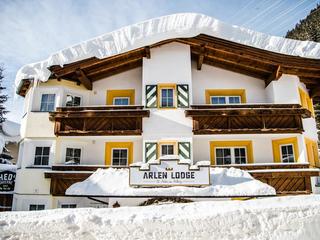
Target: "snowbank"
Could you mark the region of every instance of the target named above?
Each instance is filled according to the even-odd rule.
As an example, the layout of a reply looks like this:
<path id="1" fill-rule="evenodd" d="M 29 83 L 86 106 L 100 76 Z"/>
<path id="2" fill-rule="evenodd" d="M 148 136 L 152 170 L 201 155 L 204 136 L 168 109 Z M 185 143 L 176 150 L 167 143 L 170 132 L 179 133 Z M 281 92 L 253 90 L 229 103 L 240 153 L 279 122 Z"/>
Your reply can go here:
<path id="1" fill-rule="evenodd" d="M 15 85 L 18 87 L 23 79 L 29 78 L 33 78 L 37 81 L 47 81 L 50 74 L 48 67 L 54 65 L 62 65 L 85 59 L 91 57 L 103 58 L 111 56 L 168 39 L 186 37 L 193 37 L 201 34 L 205 34 L 258 48 L 290 55 L 312 58 L 320 58 L 320 44 L 309 41 L 300 41 L 282 38 L 261 33 L 237 26 L 229 25 L 211 17 L 205 15 L 193 13 L 180 13 L 152 19 L 125 27 L 64 49 L 53 54 L 43 61 L 26 65 L 19 70 L 16 77 Z"/>
<path id="2" fill-rule="evenodd" d="M 62 209 L 28 212 L 8 212 L 0 213 L 0 239 L 76 239 L 80 240 L 85 239 L 246 239 L 250 240 L 267 239 L 278 239 L 285 240 L 306 239 L 311 240 L 320 238 L 320 195 L 310 195 L 308 196 L 282 197 L 243 201 L 228 201 L 202 202 L 142 207 L 125 207 L 114 209 Z"/>
<path id="3" fill-rule="evenodd" d="M 75 183 L 68 188 L 66 192 L 67 195 L 113 196 L 245 196 L 268 195 L 275 195 L 276 193 L 274 188 L 253 178 L 250 174 L 242 170 L 234 168 L 211 168 L 210 172 L 211 186 L 201 188 L 180 186 L 164 188 L 134 188 L 129 186 L 129 169 L 116 169 L 110 168 L 108 169 L 99 169 L 88 178 L 82 182 Z"/>

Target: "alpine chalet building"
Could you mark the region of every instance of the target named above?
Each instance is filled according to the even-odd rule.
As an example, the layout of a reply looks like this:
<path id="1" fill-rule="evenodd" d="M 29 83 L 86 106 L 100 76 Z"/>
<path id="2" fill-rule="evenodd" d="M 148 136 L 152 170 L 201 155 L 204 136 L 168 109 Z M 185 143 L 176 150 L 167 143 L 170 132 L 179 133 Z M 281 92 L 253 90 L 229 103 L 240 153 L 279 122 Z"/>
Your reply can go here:
<path id="1" fill-rule="evenodd" d="M 320 45 L 312 42 L 303 42 L 275 37 L 224 24 L 210 17 L 197 14 L 177 14 L 154 19 L 127 27 L 60 51 L 42 62 L 25 66 L 17 74 L 17 94 L 24 97 L 24 114 L 21 124 L 21 138 L 13 206 L 13 210 L 35 210 L 65 207 L 83 207 L 100 205 L 94 201 L 87 198 L 65 196 L 66 189 L 74 183 L 85 179 L 98 168 L 127 167 L 134 162 L 154 160 L 165 155 L 178 155 L 182 159 L 190 159 L 194 163 L 208 159 L 214 167 L 238 167 L 248 171 L 254 177 L 274 187 L 278 194 L 307 194 L 316 190 L 319 162 L 318 156 L 317 133 L 313 103 L 320 100 Z"/>

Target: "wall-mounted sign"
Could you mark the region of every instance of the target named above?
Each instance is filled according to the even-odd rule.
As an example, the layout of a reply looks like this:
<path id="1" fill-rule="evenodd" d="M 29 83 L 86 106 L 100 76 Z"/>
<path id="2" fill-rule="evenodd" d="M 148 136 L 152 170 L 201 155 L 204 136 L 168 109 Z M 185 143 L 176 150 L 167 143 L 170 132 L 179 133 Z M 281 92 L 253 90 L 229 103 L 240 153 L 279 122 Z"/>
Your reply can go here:
<path id="1" fill-rule="evenodd" d="M 177 158 L 171 158 L 165 158 L 150 162 L 146 164 L 134 164 L 130 165 L 130 173 L 129 180 L 130 186 L 145 187 L 158 187 L 181 186 L 208 186 L 210 183 L 210 171 L 209 162 L 197 165 L 192 165 L 185 161 L 181 161 Z"/>
<path id="2" fill-rule="evenodd" d="M 14 191 L 15 181 L 16 176 L 16 172 L 7 170 L 1 171 L 1 168 L 0 170 L 0 192 L 10 192 Z"/>

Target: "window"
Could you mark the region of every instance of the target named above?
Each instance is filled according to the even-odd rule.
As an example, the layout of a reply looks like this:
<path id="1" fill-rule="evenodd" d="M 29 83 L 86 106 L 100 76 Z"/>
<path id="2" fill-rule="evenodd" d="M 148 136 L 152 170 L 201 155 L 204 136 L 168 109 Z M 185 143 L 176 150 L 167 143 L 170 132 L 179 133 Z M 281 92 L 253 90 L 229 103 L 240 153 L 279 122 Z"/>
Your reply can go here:
<path id="1" fill-rule="evenodd" d="M 49 159 L 50 147 L 36 147 L 35 152 L 35 156 L 34 165 L 48 165 L 49 161 Z"/>
<path id="2" fill-rule="evenodd" d="M 237 104 L 241 103 L 241 97 L 239 96 L 211 96 L 211 104 Z"/>
<path id="3" fill-rule="evenodd" d="M 120 149 L 112 149 L 112 165 L 117 166 L 126 166 L 128 163 L 128 149 L 122 149 L 118 148 Z"/>
<path id="4" fill-rule="evenodd" d="M 216 163 L 217 165 L 234 164 L 243 164 L 247 163 L 247 159 L 246 148 L 244 147 L 233 147 L 231 148 L 217 148 L 215 149 Z"/>
<path id="5" fill-rule="evenodd" d="M 61 208 L 75 208 L 78 206 L 75 204 L 61 204 Z"/>
<path id="6" fill-rule="evenodd" d="M 287 144 L 285 145 L 280 145 L 281 158 L 282 162 L 286 163 L 295 162 L 294 155 L 293 145 L 291 144 Z"/>
<path id="7" fill-rule="evenodd" d="M 174 153 L 174 146 L 173 144 L 167 145 L 169 144 L 165 144 L 161 145 L 161 156 L 169 155 L 173 155 Z"/>
<path id="8" fill-rule="evenodd" d="M 29 211 L 33 211 L 44 210 L 45 209 L 45 205 L 43 204 L 30 204 L 29 207 Z"/>
<path id="9" fill-rule="evenodd" d="M 67 95 L 66 100 L 66 106 L 69 107 L 76 106 L 80 106 L 81 102 L 81 97 L 77 96 Z"/>
<path id="10" fill-rule="evenodd" d="M 130 101 L 130 98 L 128 97 L 116 97 L 114 98 L 113 99 L 113 105 L 129 105 Z"/>
<path id="11" fill-rule="evenodd" d="M 41 101 L 40 111 L 45 112 L 47 112 L 54 111 L 55 103 L 55 94 L 42 94 Z"/>
<path id="12" fill-rule="evenodd" d="M 161 107 L 174 107 L 174 89 L 172 88 L 162 88 L 161 91 Z"/>
<path id="13" fill-rule="evenodd" d="M 66 160 L 65 158 L 66 163 L 71 164 L 80 164 L 81 153 L 81 149 L 79 148 L 66 148 Z"/>

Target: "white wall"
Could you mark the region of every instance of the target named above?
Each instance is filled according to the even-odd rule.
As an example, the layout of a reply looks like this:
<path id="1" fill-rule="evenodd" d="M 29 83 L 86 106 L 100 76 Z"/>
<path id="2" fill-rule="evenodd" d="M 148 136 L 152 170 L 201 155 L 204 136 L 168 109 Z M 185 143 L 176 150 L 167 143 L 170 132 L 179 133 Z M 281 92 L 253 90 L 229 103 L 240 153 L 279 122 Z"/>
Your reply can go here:
<path id="1" fill-rule="evenodd" d="M 268 102 L 265 90 L 265 84 L 263 80 L 258 79 L 248 76 L 230 71 L 220 68 L 214 67 L 209 65 L 203 64 L 201 70 L 196 70 L 196 64 L 197 63 L 193 62 L 192 67 L 192 77 L 193 85 L 192 89 L 193 93 L 193 104 L 206 104 L 205 95 L 205 89 L 245 89 L 246 93 L 247 103 L 266 103 Z"/>
<path id="2" fill-rule="evenodd" d="M 191 72 L 191 63 L 190 46 L 179 43 L 172 43 L 151 49 L 151 58 L 149 59 L 143 58 L 143 90 L 142 101 L 145 106 L 145 86 L 151 84 L 169 83 L 180 84 L 188 84 L 190 90 L 192 89 Z M 143 136 L 144 140 L 149 140 L 153 139 L 155 140 L 185 137 L 192 137 L 192 120 L 185 117 L 184 109 L 163 109 L 150 109 L 150 118 L 143 118 Z M 192 98 L 192 92 L 190 91 L 189 95 L 190 101 Z"/>
<path id="3" fill-rule="evenodd" d="M 299 79 L 297 76 L 284 74 L 276 81 L 272 81 L 265 90 L 268 92 L 268 97 L 271 101 L 272 99 L 274 100 L 270 103 L 287 104 L 300 104 L 300 100 L 298 88 L 299 84 Z"/>
<path id="4" fill-rule="evenodd" d="M 245 140 L 252 140 L 252 145 L 253 151 L 254 163 L 274 163 L 273 159 L 272 140 L 293 137 L 298 137 L 299 158 L 299 162 L 307 162 L 306 157 L 305 147 L 302 136 L 299 134 L 253 134 L 247 135 L 243 134 L 239 135 L 225 135 L 211 135 L 213 136 L 204 135 L 200 136 L 200 135 L 193 137 L 193 154 L 194 162 L 202 161 L 205 160 L 210 161 L 210 141 L 222 141 Z"/>
<path id="5" fill-rule="evenodd" d="M 71 147 L 81 148 L 81 158 L 80 163 L 86 165 L 105 165 L 105 144 L 108 142 L 133 142 L 133 162 L 138 162 L 142 161 L 143 154 L 142 153 L 142 140 L 141 136 L 93 136 L 89 137 L 59 137 L 57 141 L 57 149 L 56 153 L 55 164 L 65 164 L 66 148 Z"/>
<path id="6" fill-rule="evenodd" d="M 106 94 L 107 90 L 112 90 L 131 89 L 135 89 L 135 105 L 142 105 L 142 68 L 140 67 L 121 73 L 93 82 L 93 89 L 90 94 L 90 105 L 106 105 Z"/>

